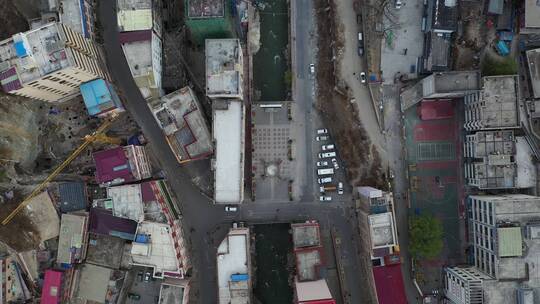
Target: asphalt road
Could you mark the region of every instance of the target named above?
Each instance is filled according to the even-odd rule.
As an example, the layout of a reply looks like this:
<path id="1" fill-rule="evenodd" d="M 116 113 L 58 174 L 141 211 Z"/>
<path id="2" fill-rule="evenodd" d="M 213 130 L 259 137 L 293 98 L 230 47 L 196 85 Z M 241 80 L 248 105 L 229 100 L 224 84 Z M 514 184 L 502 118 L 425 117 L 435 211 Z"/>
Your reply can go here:
<path id="1" fill-rule="evenodd" d="M 165 140 L 159 127 L 134 81 L 118 41 L 116 10 L 116 1 L 101 1 L 99 11 L 103 34 L 105 55 L 109 69 L 120 94 L 125 98 L 126 109 L 142 129 L 152 150 L 165 174 L 173 192 L 181 203 L 180 208 L 183 214 L 184 226 L 191 245 L 191 254 L 196 276 L 193 287 L 199 291 L 197 303 L 216 303 L 217 291 L 215 257 L 216 245 L 225 235 L 232 220 L 241 220 L 251 223 L 287 222 L 311 219 L 317 219 L 324 229 L 334 228 L 342 241 L 340 254 L 342 257 L 350 303 L 364 303 L 359 284 L 361 273 L 356 252 L 359 237 L 356 226 L 356 214 L 345 204 L 324 204 L 308 199 L 298 203 L 285 202 L 281 203 L 247 204 L 242 206 L 237 214 L 231 215 L 225 213 L 222 206 L 216 206 L 191 182 L 191 178 L 185 168 L 180 167 Z M 312 144 L 312 130 L 306 130 L 306 144 Z M 312 5 L 310 0 L 300 0 L 301 5 Z M 307 166 L 311 172 L 312 159 L 307 158 Z M 308 94 L 309 83 L 304 89 L 304 93 Z M 305 11 L 300 10 L 299 16 Z M 307 116 L 311 108 L 306 111 Z"/>

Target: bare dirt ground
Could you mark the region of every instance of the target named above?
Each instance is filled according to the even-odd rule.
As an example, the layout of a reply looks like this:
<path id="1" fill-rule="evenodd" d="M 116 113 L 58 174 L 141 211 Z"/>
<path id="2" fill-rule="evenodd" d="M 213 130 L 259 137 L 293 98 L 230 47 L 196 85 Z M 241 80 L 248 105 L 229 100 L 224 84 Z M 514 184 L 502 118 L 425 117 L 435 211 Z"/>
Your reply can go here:
<path id="1" fill-rule="evenodd" d="M 367 185 L 383 189 L 387 188 L 379 154 L 369 138 L 362 124 L 358 119 L 358 109 L 355 103 L 350 102 L 351 97 L 347 84 L 336 76 L 337 63 L 335 59 L 343 47 L 342 28 L 336 25 L 334 18 L 335 4 L 321 0 L 316 2 L 319 46 L 318 61 L 317 88 L 318 93 L 317 106 L 325 123 L 330 129 L 340 150 L 340 154 L 346 165 L 347 174 L 353 186 Z"/>

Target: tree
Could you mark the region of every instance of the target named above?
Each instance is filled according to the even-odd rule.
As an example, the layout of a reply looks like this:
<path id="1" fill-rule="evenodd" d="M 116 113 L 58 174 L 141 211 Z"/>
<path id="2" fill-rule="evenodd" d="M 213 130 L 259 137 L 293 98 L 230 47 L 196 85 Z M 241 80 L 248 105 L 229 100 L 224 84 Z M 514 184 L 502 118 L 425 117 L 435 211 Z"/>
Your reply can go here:
<path id="1" fill-rule="evenodd" d="M 430 215 L 423 215 L 413 218 L 409 230 L 410 238 L 410 243 L 409 247 L 411 255 L 415 258 L 433 258 L 439 255 L 443 246 L 442 235 L 443 237 L 443 229 L 440 220 Z"/>

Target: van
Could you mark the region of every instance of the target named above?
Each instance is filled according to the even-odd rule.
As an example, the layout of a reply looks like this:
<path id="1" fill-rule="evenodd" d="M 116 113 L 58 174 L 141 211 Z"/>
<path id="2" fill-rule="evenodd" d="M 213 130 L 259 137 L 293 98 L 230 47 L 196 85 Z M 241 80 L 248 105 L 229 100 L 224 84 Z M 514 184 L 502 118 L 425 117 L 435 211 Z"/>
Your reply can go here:
<path id="1" fill-rule="evenodd" d="M 362 32 L 358 32 L 358 40 L 361 42 L 363 40 L 363 36 Z M 396 0 L 399 1 L 401 0 Z"/>
<path id="2" fill-rule="evenodd" d="M 323 151 L 331 150 L 334 150 L 335 148 L 334 144 L 330 144 L 328 145 L 322 145 L 321 148 Z"/>
<path id="3" fill-rule="evenodd" d="M 336 152 L 327 152 L 325 153 L 319 153 L 318 156 L 320 159 L 327 158 L 336 157 Z"/>
<path id="4" fill-rule="evenodd" d="M 324 169 L 319 169 L 317 170 L 317 174 L 318 176 L 329 175 L 333 175 L 334 173 L 334 169 L 332 168 L 328 168 Z"/>
<path id="5" fill-rule="evenodd" d="M 328 130 L 325 128 L 321 128 L 323 129 L 317 129 L 317 135 L 326 134 L 328 134 Z"/>

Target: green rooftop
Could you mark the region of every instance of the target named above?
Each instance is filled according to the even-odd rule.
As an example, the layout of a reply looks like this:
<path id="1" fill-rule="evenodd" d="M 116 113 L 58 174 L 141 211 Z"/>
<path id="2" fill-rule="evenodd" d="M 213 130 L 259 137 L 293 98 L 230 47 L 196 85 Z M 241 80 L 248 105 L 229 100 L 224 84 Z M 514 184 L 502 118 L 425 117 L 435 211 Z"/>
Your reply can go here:
<path id="1" fill-rule="evenodd" d="M 520 227 L 507 227 L 503 228 L 497 228 L 498 240 L 498 251 L 499 257 L 511 257 L 522 256 L 523 252 L 522 245 L 522 236 Z"/>

